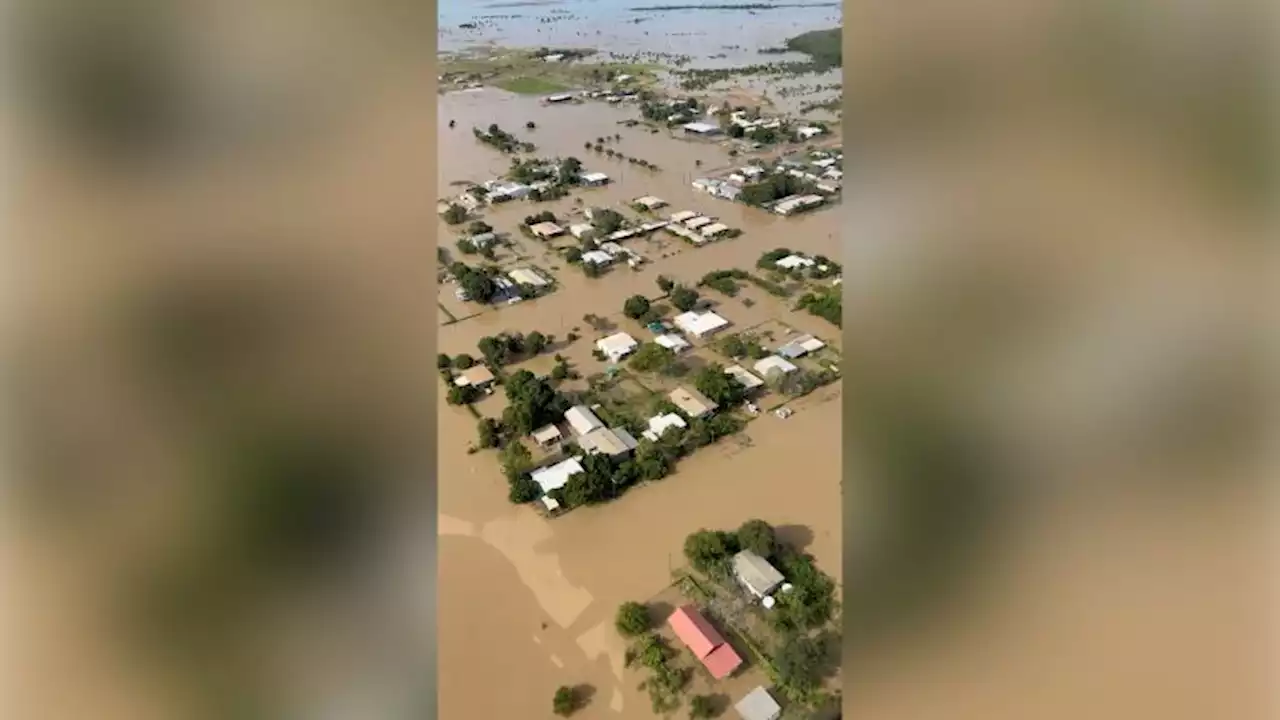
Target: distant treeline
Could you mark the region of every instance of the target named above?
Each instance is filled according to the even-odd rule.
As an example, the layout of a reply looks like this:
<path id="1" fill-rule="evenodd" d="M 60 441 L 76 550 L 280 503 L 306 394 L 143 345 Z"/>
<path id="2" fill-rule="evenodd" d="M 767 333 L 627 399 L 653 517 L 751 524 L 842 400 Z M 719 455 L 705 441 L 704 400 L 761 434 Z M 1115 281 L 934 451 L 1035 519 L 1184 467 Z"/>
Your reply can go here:
<path id="1" fill-rule="evenodd" d="M 813 62 L 833 69 L 842 66 L 842 28 L 838 27 L 830 29 L 810 31 L 789 39 L 784 43 L 787 49 L 809 55 Z"/>
<path id="2" fill-rule="evenodd" d="M 690 10 L 728 10 L 755 11 L 796 8 L 840 7 L 840 3 L 830 2 L 822 2 L 818 3 L 755 3 L 733 4 L 695 5 L 671 5 L 631 7 L 628 11 L 637 12 L 648 12 Z"/>

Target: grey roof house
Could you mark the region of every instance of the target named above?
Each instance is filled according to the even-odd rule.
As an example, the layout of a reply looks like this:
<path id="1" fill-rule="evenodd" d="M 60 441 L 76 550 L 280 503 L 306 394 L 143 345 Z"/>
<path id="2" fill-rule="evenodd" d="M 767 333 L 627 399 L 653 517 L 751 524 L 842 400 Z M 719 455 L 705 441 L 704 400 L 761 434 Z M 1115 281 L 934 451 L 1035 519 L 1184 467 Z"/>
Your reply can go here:
<path id="1" fill-rule="evenodd" d="M 734 574 L 742 585 L 757 598 L 762 598 L 768 595 L 781 585 L 785 579 L 781 573 L 764 558 L 755 553 L 748 550 L 743 550 L 735 555 L 732 562 Z"/>
<path id="2" fill-rule="evenodd" d="M 781 714 L 781 707 L 763 686 L 758 686 L 736 703 L 734 707 L 738 715 L 744 720 L 777 720 Z"/>

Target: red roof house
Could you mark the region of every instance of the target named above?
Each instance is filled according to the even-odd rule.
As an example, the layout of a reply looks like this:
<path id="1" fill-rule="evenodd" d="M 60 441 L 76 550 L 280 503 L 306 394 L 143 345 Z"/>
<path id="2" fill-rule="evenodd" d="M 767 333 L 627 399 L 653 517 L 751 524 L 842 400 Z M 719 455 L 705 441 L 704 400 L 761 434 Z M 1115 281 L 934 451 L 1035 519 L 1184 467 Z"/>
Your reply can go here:
<path id="1" fill-rule="evenodd" d="M 728 676 L 741 665 L 742 659 L 707 620 L 702 616 L 694 605 L 686 605 L 677 609 L 668 619 L 668 623 L 679 638 L 698 658 L 717 680 Z"/>

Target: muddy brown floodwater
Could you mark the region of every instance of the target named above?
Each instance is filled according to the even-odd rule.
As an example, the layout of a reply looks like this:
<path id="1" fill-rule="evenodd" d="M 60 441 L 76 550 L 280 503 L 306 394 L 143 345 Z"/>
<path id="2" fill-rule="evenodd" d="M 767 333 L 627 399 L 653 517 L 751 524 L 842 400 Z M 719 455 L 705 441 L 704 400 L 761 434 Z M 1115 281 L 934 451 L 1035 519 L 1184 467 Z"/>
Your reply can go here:
<path id="1" fill-rule="evenodd" d="M 653 597 L 670 582 L 670 570 L 681 563 L 683 538 L 701 528 L 732 528 L 754 516 L 794 530 L 827 573 L 840 577 L 840 388 L 835 384 L 806 397 L 789 420 L 766 416 L 747 426 L 748 442 L 723 441 L 683 461 L 675 475 L 600 507 L 582 508 L 550 521 L 528 506 L 512 506 L 494 453 L 467 454 L 477 423 L 467 411 L 439 402 L 439 588 L 440 708 L 442 717 L 550 717 L 551 696 L 559 685 L 589 685 L 595 690 L 583 718 L 651 718 L 649 697 L 636 687 L 643 678 L 622 668 L 624 646 L 611 625 L 619 603 Z M 619 314 L 624 299 L 632 294 L 659 295 L 654 279 L 660 274 L 692 284 L 711 269 L 752 268 L 761 253 L 779 246 L 837 257 L 840 253 L 839 207 L 788 220 L 695 192 L 689 181 L 706 171 L 733 161 L 716 145 L 686 141 L 618 124 L 635 110 L 594 104 L 546 107 L 531 99 L 486 89 L 440 97 L 440 187 L 442 195 L 457 194 L 452 181 L 489 179 L 507 168 L 510 159 L 473 139 L 470 127 L 495 123 L 538 146 L 537 156 L 577 156 L 588 170 L 605 171 L 615 182 L 550 203 L 518 202 L 483 215 L 486 221 L 519 242 L 524 259 L 503 258 L 503 264 L 532 264 L 554 275 L 559 288 L 546 297 L 496 309 L 461 308 L 448 284 L 440 289 L 452 313 L 481 313 L 438 328 L 439 352 L 477 354 L 477 340 L 504 330 L 541 331 L 562 338 L 577 327 L 582 339 L 561 350 L 585 376 L 603 368 L 589 353 L 597 334 L 581 320 L 585 313 L 597 314 L 640 337 L 638 328 Z M 549 208 L 560 218 L 580 208 L 604 205 L 634 217 L 626 201 L 653 194 L 671 203 L 659 214 L 686 209 L 700 210 L 744 231 L 740 237 L 697 248 L 668 241 L 663 249 L 642 239 L 627 241 L 651 261 L 640 272 L 621 267 L 595 280 L 558 261 L 541 244 L 521 237 L 516 226 L 524 216 Z M 773 320 L 841 347 L 839 330 L 818 318 L 796 311 L 750 287 L 735 299 L 704 293 L 738 330 Z M 658 174 L 583 149 L 584 141 L 620 134 L 612 147 L 665 168 Z M 478 404 L 484 415 L 500 414 L 503 400 L 496 396 Z M 452 248 L 457 230 L 440 223 L 440 246 Z M 549 357 L 525 364 L 539 373 L 549 369 Z"/>

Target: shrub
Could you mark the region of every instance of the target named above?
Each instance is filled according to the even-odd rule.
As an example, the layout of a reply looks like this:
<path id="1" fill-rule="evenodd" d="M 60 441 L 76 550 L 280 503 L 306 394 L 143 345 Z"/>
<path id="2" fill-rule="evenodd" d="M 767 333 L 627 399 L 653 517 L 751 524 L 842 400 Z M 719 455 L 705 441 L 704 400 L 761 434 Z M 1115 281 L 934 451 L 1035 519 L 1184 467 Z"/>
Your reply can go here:
<path id="1" fill-rule="evenodd" d="M 647 609 L 643 604 L 635 602 L 626 602 L 619 607 L 615 620 L 615 626 L 619 633 L 625 637 L 634 637 L 646 632 L 650 629 L 651 625 Z"/>

